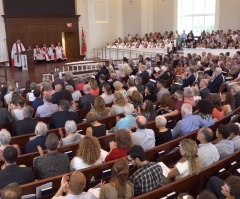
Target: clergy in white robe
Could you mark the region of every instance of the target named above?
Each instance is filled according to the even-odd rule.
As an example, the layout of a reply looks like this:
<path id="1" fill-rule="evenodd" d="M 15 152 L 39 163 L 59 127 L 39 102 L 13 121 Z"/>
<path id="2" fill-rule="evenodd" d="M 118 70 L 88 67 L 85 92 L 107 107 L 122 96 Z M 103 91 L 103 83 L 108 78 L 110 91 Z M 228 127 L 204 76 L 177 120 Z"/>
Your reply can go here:
<path id="1" fill-rule="evenodd" d="M 51 45 L 48 50 L 48 55 L 50 56 L 50 60 L 53 62 L 56 62 L 57 61 L 56 50 L 53 43 L 52 45 L 51 43 Z"/>
<path id="2" fill-rule="evenodd" d="M 17 42 L 13 44 L 11 52 L 12 64 L 13 66 L 20 67 L 21 69 L 22 65 L 21 61 L 21 57 L 20 53 L 24 51 L 25 51 L 25 49 L 23 45 L 19 39 L 16 41 Z"/>
<path id="3" fill-rule="evenodd" d="M 37 44 L 34 49 L 34 61 L 38 62 L 42 62 L 43 58 L 41 47 L 40 49 Z"/>
<path id="4" fill-rule="evenodd" d="M 50 57 L 48 53 L 49 50 L 48 47 L 47 48 L 45 44 L 43 44 L 43 46 L 41 50 L 42 50 L 43 59 L 48 62 L 48 61 L 52 61 L 50 59 Z"/>
<path id="5" fill-rule="evenodd" d="M 58 62 L 59 61 L 65 61 L 66 59 L 66 57 L 64 53 L 63 48 L 60 43 L 59 41 L 58 44 L 55 49 L 56 49 L 56 54 Z"/>

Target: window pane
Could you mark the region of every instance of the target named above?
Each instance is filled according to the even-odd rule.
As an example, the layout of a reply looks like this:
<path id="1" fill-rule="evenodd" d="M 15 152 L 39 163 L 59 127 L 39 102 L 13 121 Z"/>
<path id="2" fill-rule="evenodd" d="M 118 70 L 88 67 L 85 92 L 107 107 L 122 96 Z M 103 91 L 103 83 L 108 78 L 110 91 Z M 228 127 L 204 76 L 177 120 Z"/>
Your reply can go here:
<path id="1" fill-rule="evenodd" d="M 194 0 L 194 14 L 204 14 L 205 4 L 205 0 Z"/>
<path id="2" fill-rule="evenodd" d="M 192 14 L 193 12 L 193 0 L 182 0 L 182 15 L 188 14 Z"/>
<path id="3" fill-rule="evenodd" d="M 202 16 L 198 16 L 200 17 L 193 17 L 193 30 L 194 36 L 199 36 L 201 35 L 201 31 L 204 29 L 204 17 Z"/>
<path id="4" fill-rule="evenodd" d="M 205 30 L 211 33 L 212 30 L 214 30 L 215 22 L 215 16 L 206 16 L 205 19 Z"/>
<path id="5" fill-rule="evenodd" d="M 206 4 L 205 13 L 215 13 L 216 5 L 216 0 L 206 0 Z"/>
<path id="6" fill-rule="evenodd" d="M 186 33 L 190 32 L 191 29 L 192 31 L 192 17 L 182 17 L 182 30 L 185 30 Z"/>

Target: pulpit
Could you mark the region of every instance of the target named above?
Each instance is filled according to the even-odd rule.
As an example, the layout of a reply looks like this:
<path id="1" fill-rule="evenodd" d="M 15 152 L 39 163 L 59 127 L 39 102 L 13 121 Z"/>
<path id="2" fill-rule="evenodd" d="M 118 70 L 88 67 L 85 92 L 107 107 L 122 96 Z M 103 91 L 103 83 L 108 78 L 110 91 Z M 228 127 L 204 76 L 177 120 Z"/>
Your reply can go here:
<path id="1" fill-rule="evenodd" d="M 34 67 L 34 60 L 33 51 L 34 50 L 31 49 L 21 52 L 20 56 L 21 55 L 22 70 L 28 70 L 28 68 Z"/>

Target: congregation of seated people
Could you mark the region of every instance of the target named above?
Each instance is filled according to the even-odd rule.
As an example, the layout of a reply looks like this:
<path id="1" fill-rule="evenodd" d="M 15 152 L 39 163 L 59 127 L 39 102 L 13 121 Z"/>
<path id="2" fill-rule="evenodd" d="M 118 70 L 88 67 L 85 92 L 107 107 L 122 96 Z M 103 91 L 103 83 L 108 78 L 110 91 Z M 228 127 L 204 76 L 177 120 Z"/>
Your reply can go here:
<path id="1" fill-rule="evenodd" d="M 146 34 L 141 38 L 139 34 L 135 34 L 133 37 L 130 33 L 123 39 L 121 37 L 117 38 L 114 42 L 107 42 L 105 46 L 108 48 L 144 48 L 151 49 L 149 48 L 158 49 L 165 49 L 169 48 L 169 52 L 172 51 L 172 47 L 200 48 L 223 49 L 240 49 L 240 30 L 233 30 L 229 29 L 226 33 L 222 30 L 210 31 L 212 32 L 203 30 L 199 36 L 195 37 L 192 30 L 187 34 L 184 29 L 180 34 L 177 29 L 174 34 L 173 31 L 166 31 L 163 33 L 158 32 Z"/>
<path id="2" fill-rule="evenodd" d="M 209 166 L 229 156 L 240 149 L 239 125 L 233 123 L 227 124 L 219 124 L 216 131 L 211 131 L 211 126 L 220 121 L 239 107 L 240 86 L 238 81 L 240 77 L 240 52 L 232 58 L 227 55 L 202 54 L 198 56 L 192 55 L 185 57 L 178 55 L 167 55 L 164 59 L 159 55 L 152 59 L 140 56 L 135 65 L 128 64 L 128 59 L 124 58 L 124 67 L 118 69 L 110 60 L 99 64 L 99 69 L 94 76 L 79 77 L 76 83 L 71 72 L 67 72 L 64 79 L 60 79 L 57 72 L 53 83 L 48 76 L 43 76 L 43 82 L 38 85 L 34 82 L 26 82 L 26 87 L 24 91 L 20 91 L 16 86 L 13 80 L 9 80 L 7 88 L 1 90 L 0 118 L 2 127 L 0 133 L 0 159 L 2 166 L 0 173 L 0 183 L 1 194 L 6 194 L 6 190 L 11 189 L 11 184 L 16 182 L 21 185 L 32 182 L 36 179 L 48 179 L 55 176 L 63 175 L 60 188 L 53 198 L 62 198 L 63 192 L 67 193 L 66 198 L 77 197 L 95 198 L 90 190 L 85 193 L 86 179 L 81 169 L 87 168 L 111 161 L 115 161 L 112 170 L 110 181 L 100 186 L 99 198 L 131 198 L 149 192 L 173 181 L 181 179 L 187 176 L 196 175 Z M 186 138 L 179 141 L 180 156 L 166 176 L 163 175 L 164 166 L 153 161 L 148 161 L 144 152 L 197 131 L 196 140 Z M 32 168 L 17 165 L 17 160 L 24 154 L 39 152 L 39 157 L 34 160 Z M 25 143 L 25 148 L 21 150 L 17 143 L 11 144 L 11 139 L 17 136 L 29 135 L 34 133 L 34 137 Z M 104 151 L 101 147 L 99 139 L 114 132 L 115 139 L 109 143 L 109 151 Z M 58 151 L 59 148 L 74 144 L 78 146 L 76 153 L 69 159 L 68 155 Z M 106 124 L 100 122 L 109 117 L 115 117 L 117 123 L 110 129 L 106 129 Z M 231 192 L 237 185 L 226 179 L 230 196 L 239 196 L 238 192 Z M 218 196 L 221 192 L 219 187 L 211 191 L 212 186 L 206 185 L 206 189 Z M 82 135 L 77 126 L 85 122 L 88 126 Z M 227 60 L 235 65 L 235 74 L 231 73 Z M 133 173 L 129 174 L 129 163 L 138 169 Z M 58 129 L 59 137 L 54 133 L 47 134 L 50 129 Z M 167 118 L 178 117 L 175 122 Z M 148 125 L 154 123 L 155 127 L 151 129 Z M 4 129 L 7 124 L 11 124 L 10 128 Z M 232 77 L 232 80 L 227 82 L 227 77 Z M 233 181 L 239 181 L 237 176 Z M 72 171 L 71 175 L 65 173 Z M 214 183 L 212 179 L 209 183 Z M 219 60 L 223 57 L 223 61 Z"/>

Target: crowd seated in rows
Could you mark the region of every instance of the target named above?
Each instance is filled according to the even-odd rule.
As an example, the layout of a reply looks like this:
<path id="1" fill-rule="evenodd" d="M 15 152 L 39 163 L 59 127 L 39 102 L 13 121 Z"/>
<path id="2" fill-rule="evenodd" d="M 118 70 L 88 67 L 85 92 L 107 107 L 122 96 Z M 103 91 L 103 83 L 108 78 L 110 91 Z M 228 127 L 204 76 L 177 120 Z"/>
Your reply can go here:
<path id="1" fill-rule="evenodd" d="M 166 31 L 162 34 L 159 32 L 145 34 L 142 39 L 137 33 L 134 37 L 129 34 L 123 39 L 120 37 L 113 42 L 107 42 L 105 47 L 110 48 L 143 48 L 152 49 L 150 48 L 159 49 L 165 49 L 170 48 L 170 52 L 172 50 L 172 46 L 177 47 L 198 48 L 206 48 L 217 49 L 215 48 L 224 49 L 240 49 L 240 30 L 233 31 L 229 29 L 227 32 L 223 32 L 223 30 L 219 30 L 210 32 L 203 30 L 200 36 L 195 37 L 192 30 L 187 34 L 184 29 L 181 35 L 176 29 L 176 32 L 170 31 L 171 32 Z"/>
<path id="2" fill-rule="evenodd" d="M 155 60 L 145 59 L 141 55 L 136 66 L 132 65 L 134 70 L 125 76 L 118 75 L 116 67 L 111 67 L 111 71 L 107 71 L 111 64 L 106 67 L 103 63 L 95 77 L 86 77 L 79 91 L 73 79 L 73 74 L 69 71 L 67 78 L 55 84 L 48 79 L 44 79 L 42 88 L 31 82 L 30 89 L 20 96 L 19 92 L 13 85 L 12 80 L 9 84 L 9 95 L 2 103 L 5 107 L 4 111 L 6 115 L 21 109 L 22 118 L 6 117 L 13 120 L 0 120 L 4 125 L 11 121 L 13 122 L 13 130 L 7 129 L 14 135 L 36 135 L 35 139 L 25 143 L 25 149 L 21 153 L 39 152 L 40 156 L 33 163 L 33 169 L 36 179 L 44 179 L 61 174 L 62 175 L 72 170 L 77 170 L 101 164 L 105 161 L 109 161 L 127 157 L 132 164 L 139 167 L 137 171 L 130 176 L 128 184 L 127 177 L 124 182 L 128 185 L 123 192 L 113 183 L 100 194 L 127 194 L 130 198 L 133 194 L 137 196 L 162 186 L 163 182 L 162 167 L 154 162 L 147 162 L 143 150 L 151 150 L 156 146 L 164 144 L 178 137 L 188 135 L 202 127 L 196 135 L 200 143 L 198 147 L 194 139 L 180 142 L 180 150 L 182 157 L 173 169 L 170 169 L 169 179 L 177 179 L 186 176 L 199 173 L 202 169 L 233 153 L 239 149 L 239 132 L 236 127 L 229 124 L 218 125 L 216 134 L 207 128 L 218 122 L 223 122 L 226 115 L 231 114 L 237 107 L 240 90 L 237 82 L 222 89 L 222 85 L 225 84 L 226 75 L 221 71 L 226 70 L 228 76 L 232 76 L 227 69 L 215 60 L 221 58 L 208 54 L 205 59 L 209 62 L 207 66 L 201 63 L 202 56 L 195 59 L 192 55 L 184 58 L 178 55 L 170 56 L 163 60 L 159 60 L 158 54 Z M 16 170 L 20 168 L 15 164 L 18 157 L 18 150 L 10 163 L 4 156 L 4 152 L 9 146 L 11 137 L 7 130 L 0 131 L 6 139 L 0 139 L 0 147 L 6 167 L 13 165 Z M 99 140 L 108 138 L 106 125 L 114 120 L 111 133 L 115 133 L 115 142 L 109 142 L 110 151 L 104 154 Z M 66 146 L 79 148 L 71 161 L 67 155 L 56 151 L 61 147 Z M 33 118 L 34 110 L 37 115 L 48 116 L 46 124 L 38 121 L 46 118 Z M 45 103 L 36 108 L 31 104 L 37 99 L 43 99 Z M 12 180 L 3 182 L 1 189 L 17 178 L 18 174 L 13 174 Z M 47 105 L 56 108 L 44 115 L 48 110 L 45 108 L 41 110 L 41 106 Z M 168 116 L 173 116 L 177 118 L 170 128 Z M 77 131 L 81 125 L 86 125 L 82 136 Z M 239 60 L 239 54 L 229 59 L 232 63 Z M 21 184 L 32 182 L 35 178 L 24 181 L 16 181 Z M 74 92 L 83 94 L 75 99 Z M 54 133 L 47 135 L 49 129 L 53 129 Z M 106 122 L 102 122 L 108 116 L 112 117 Z M 140 175 L 147 175 L 146 179 L 142 179 Z M 189 166 L 190 158 L 194 167 Z M 128 59 L 124 59 L 125 64 L 129 64 Z M 189 77 L 192 82 L 186 84 Z M 179 71 L 181 76 L 175 76 Z M 218 139 L 212 142 L 213 137 Z M 212 150 L 211 154 L 205 152 Z M 154 129 L 149 128 L 149 123 Z M 9 99 L 9 105 L 5 102 Z M 203 161 L 200 167 L 199 161 Z M 222 80 L 214 83 L 218 79 Z M 130 168 L 126 167 L 126 172 Z M 174 86 L 178 83 L 179 87 Z M 110 183 L 115 181 L 111 179 Z M 0 172 L 4 173 L 5 169 Z"/>

